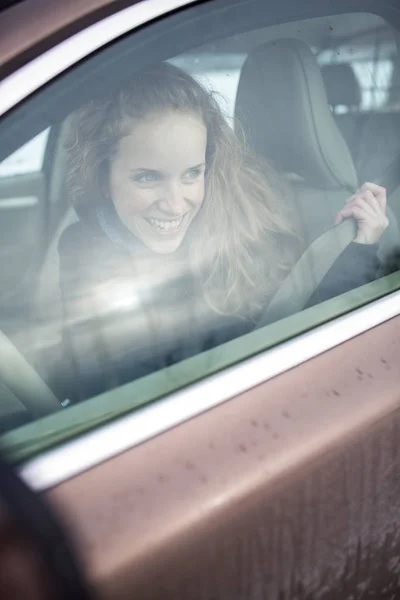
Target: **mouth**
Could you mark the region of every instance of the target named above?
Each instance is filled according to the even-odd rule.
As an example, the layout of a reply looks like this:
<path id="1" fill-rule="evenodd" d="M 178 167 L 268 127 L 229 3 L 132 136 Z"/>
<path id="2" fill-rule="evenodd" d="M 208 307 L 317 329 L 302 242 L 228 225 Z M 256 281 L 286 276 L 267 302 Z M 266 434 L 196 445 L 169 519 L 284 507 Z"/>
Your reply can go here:
<path id="1" fill-rule="evenodd" d="M 145 218 L 146 222 L 156 231 L 163 234 L 172 234 L 178 232 L 185 216 L 186 215 L 182 215 L 182 216 L 173 220 L 167 220 L 159 219 L 151 217 Z"/>

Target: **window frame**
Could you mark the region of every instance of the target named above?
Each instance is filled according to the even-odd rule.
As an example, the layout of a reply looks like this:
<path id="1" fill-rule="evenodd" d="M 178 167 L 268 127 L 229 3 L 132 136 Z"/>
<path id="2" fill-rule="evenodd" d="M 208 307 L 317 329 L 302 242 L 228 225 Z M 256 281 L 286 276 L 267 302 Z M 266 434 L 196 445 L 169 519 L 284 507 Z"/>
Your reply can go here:
<path id="1" fill-rule="evenodd" d="M 21 468 L 21 475 L 36 489 L 46 489 L 111 457 L 236 396 L 240 393 L 268 380 L 400 314 L 400 291 L 392 291 L 386 296 L 345 314 L 267 350 L 169 394 L 165 398 L 86 433 L 25 462 Z M 0 82 L 0 118 L 25 98 L 90 54 L 126 33 L 170 12 L 193 4 L 194 0 L 148 0 L 121 10 L 72 36 L 22 67 Z M 14 431 L 3 438 L 14 436 Z"/>

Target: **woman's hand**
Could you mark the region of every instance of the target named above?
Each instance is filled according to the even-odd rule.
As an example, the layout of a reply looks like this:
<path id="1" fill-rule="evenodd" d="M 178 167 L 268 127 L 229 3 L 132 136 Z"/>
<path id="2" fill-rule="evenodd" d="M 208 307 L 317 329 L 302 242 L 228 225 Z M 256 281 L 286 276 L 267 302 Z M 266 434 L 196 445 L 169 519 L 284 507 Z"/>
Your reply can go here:
<path id="1" fill-rule="evenodd" d="M 339 224 L 344 219 L 350 217 L 354 217 L 357 222 L 357 235 L 353 242 L 364 244 L 374 244 L 379 240 L 389 223 L 386 213 L 386 205 L 387 201 L 385 188 L 369 182 L 365 182 L 357 192 L 346 201 L 345 205 L 335 218 L 335 225 Z"/>

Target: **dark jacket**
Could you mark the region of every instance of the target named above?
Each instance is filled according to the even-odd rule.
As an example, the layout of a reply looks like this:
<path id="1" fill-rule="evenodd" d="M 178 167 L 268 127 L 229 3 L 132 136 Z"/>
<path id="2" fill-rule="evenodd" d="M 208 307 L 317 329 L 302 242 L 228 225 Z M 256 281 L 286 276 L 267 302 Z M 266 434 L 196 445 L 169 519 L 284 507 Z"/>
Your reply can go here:
<path id="1" fill-rule="evenodd" d="M 251 331 L 254 327 L 254 320 L 219 315 L 210 309 L 201 298 L 193 278 L 188 274 L 169 280 L 167 284 L 156 286 L 158 274 L 148 274 L 151 281 L 150 291 L 140 291 L 132 254 L 116 246 L 102 231 L 94 232 L 80 222 L 71 226 L 63 233 L 59 245 L 60 267 L 60 284 L 64 315 L 64 345 L 67 359 L 70 363 L 75 389 L 66 390 L 68 396 L 76 400 L 86 398 L 145 375 L 178 361 L 187 358 Z M 375 278 L 377 269 L 376 251 L 378 247 L 353 243 L 343 252 L 314 293 L 307 306 L 311 306 L 369 282 Z"/>

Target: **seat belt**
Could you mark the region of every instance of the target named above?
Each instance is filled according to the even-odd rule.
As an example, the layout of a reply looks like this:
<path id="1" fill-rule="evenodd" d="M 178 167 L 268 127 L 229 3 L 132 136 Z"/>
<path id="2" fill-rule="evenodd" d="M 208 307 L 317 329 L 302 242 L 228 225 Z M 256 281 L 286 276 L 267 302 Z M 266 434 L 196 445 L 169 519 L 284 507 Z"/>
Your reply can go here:
<path id="1" fill-rule="evenodd" d="M 346 219 L 342 223 L 326 232 L 319 237 L 307 248 L 291 271 L 276 292 L 271 301 L 263 312 L 258 320 L 255 328 L 259 328 L 303 310 L 309 300 L 339 256 L 356 237 L 357 227 L 355 219 Z M 381 175 L 373 180 L 379 185 L 385 185 L 388 195 L 398 187 L 400 182 L 400 155 L 397 155 Z"/>
<path id="2" fill-rule="evenodd" d="M 340 255 L 356 237 L 357 227 L 355 219 L 347 219 L 318 237 L 305 251 L 287 276 L 258 320 L 256 325 L 257 329 L 303 310 L 312 295 Z"/>
<path id="3" fill-rule="evenodd" d="M 47 415 L 62 409 L 62 405 L 53 392 L 41 378 L 35 370 L 0 329 L 0 381 L 5 384 L 32 415 L 36 419 Z M 17 410 L 20 408 L 18 404 Z"/>
<path id="4" fill-rule="evenodd" d="M 374 182 L 385 187 L 387 191 L 388 196 L 399 186 L 400 182 L 400 153 L 395 158 L 386 168 L 380 176 L 376 178 L 374 178 Z"/>

